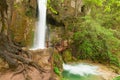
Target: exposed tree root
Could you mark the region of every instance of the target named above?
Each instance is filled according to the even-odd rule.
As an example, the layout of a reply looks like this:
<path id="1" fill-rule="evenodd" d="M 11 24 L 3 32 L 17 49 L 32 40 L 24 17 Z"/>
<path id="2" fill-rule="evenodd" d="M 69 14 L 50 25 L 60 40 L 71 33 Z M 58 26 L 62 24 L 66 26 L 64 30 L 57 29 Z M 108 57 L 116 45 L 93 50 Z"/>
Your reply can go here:
<path id="1" fill-rule="evenodd" d="M 20 64 L 22 68 L 12 74 L 14 75 L 11 76 L 11 80 L 12 80 L 13 77 L 18 74 L 22 73 L 25 69 L 24 65 L 22 64 L 24 63 L 18 63 Z"/>
<path id="2" fill-rule="evenodd" d="M 20 69 L 13 74 L 11 78 L 12 79 L 15 75 L 23 73 L 22 74 L 25 76 L 26 80 L 28 80 L 29 79 L 30 80 L 30 77 L 27 72 L 27 69 L 28 71 L 30 66 L 31 66 L 35 68 L 41 73 L 41 72 L 45 72 L 45 70 L 40 66 L 32 60 L 31 55 L 32 54 L 28 51 L 23 50 L 23 49 L 18 46 L 14 45 L 13 43 L 9 42 L 9 38 L 8 40 L 7 36 L 3 35 L 0 35 L 0 57 L 2 57 L 6 62 L 7 60 L 7 64 L 8 63 L 10 68 L 12 68 L 16 69 L 21 66 L 21 69 Z"/>

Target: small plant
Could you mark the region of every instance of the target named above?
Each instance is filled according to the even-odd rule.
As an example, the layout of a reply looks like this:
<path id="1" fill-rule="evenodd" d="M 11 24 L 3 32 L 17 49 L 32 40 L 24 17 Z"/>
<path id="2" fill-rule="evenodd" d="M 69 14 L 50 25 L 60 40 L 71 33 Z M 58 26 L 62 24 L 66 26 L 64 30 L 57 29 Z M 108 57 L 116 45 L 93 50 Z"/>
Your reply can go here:
<path id="1" fill-rule="evenodd" d="M 70 79 L 62 78 L 62 80 L 68 80 Z"/>
<path id="2" fill-rule="evenodd" d="M 58 67 L 54 67 L 54 72 L 58 75 L 60 75 L 60 71 Z"/>
<path id="3" fill-rule="evenodd" d="M 48 0 L 47 5 L 48 8 L 52 13 L 57 14 L 59 13 L 51 6 L 51 0 Z"/>
<path id="4" fill-rule="evenodd" d="M 112 80 L 120 80 L 120 76 L 117 76 L 117 77 Z"/>

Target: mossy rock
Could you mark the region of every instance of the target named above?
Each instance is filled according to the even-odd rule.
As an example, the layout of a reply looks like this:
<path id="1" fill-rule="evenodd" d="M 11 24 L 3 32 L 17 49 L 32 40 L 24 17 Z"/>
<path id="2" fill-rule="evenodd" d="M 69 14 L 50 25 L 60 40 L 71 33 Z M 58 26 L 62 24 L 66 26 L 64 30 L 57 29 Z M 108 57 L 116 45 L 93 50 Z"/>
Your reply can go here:
<path id="1" fill-rule="evenodd" d="M 66 50 L 63 54 L 62 56 L 64 61 L 64 62 L 68 62 L 72 61 L 72 54 L 70 50 Z"/>
<path id="2" fill-rule="evenodd" d="M 114 70 L 115 73 L 120 74 L 120 70 L 118 66 L 117 68 L 115 65 L 110 65 L 110 68 Z"/>
<path id="3" fill-rule="evenodd" d="M 9 68 L 8 64 L 1 58 L 0 59 L 0 72 L 4 71 L 4 70 Z"/>
<path id="4" fill-rule="evenodd" d="M 54 52 L 53 56 L 54 60 L 54 67 L 58 67 L 61 72 L 63 69 L 63 65 L 62 67 L 63 63 L 62 57 L 55 49 Z"/>

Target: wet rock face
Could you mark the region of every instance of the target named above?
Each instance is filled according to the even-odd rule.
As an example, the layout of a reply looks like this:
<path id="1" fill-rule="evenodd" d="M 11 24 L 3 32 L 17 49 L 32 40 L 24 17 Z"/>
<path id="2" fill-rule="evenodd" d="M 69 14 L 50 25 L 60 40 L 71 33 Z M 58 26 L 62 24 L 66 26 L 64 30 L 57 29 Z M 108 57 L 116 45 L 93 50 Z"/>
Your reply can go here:
<path id="1" fill-rule="evenodd" d="M 35 10 L 37 6 L 37 0 L 29 0 L 30 6 L 32 6 Z"/>
<path id="2" fill-rule="evenodd" d="M 58 12 L 58 14 L 52 14 L 49 8 L 48 10 L 48 14 L 51 14 L 59 23 L 59 20 L 62 20 L 68 17 L 72 17 L 76 15 L 76 10 L 77 12 L 78 16 L 79 15 L 82 13 L 82 9 L 83 5 L 84 5 L 82 0 L 63 0 L 65 1 L 59 0 L 55 0 L 57 1 L 51 0 L 51 4 L 50 4 L 52 8 Z"/>
<path id="3" fill-rule="evenodd" d="M 1 0 L 0 3 L 0 18 L 2 18 L 4 14 L 4 18 L 3 18 L 1 23 L 0 21 L 0 33 L 2 29 L 2 25 L 4 21 L 5 29 L 9 29 L 6 27 L 9 27 L 10 31 L 13 34 L 11 35 L 14 41 L 19 42 L 21 45 L 26 46 L 31 44 L 29 43 L 32 43 L 33 36 L 35 23 L 37 18 L 36 19 L 37 7 L 37 0 Z"/>
<path id="4" fill-rule="evenodd" d="M 61 0 L 56 0 L 55 2 L 54 0 L 51 0 L 51 4 L 50 5 L 54 10 L 57 11 L 57 14 L 52 13 L 51 9 L 48 9 L 48 17 L 51 16 L 54 19 L 54 21 L 56 21 L 58 23 L 62 22 L 63 19 L 65 19 L 66 17 L 68 17 L 68 16 L 74 16 L 74 8 L 73 7 L 71 7 L 71 0 L 65 0 L 62 2 Z M 48 20 L 48 24 L 50 20 Z M 48 18 L 49 19 L 49 18 Z M 51 18 L 50 19 L 51 19 Z"/>
<path id="5" fill-rule="evenodd" d="M 68 25 L 73 22 L 75 21 L 73 21 L 76 17 L 77 16 L 82 14 L 82 9 L 81 9 L 83 5 L 82 0 L 63 0 L 63 3 L 62 0 L 51 0 L 51 4 L 50 4 L 53 9 L 59 13 L 57 14 L 51 13 L 53 12 L 49 9 L 48 8 L 47 17 L 47 22 L 51 30 L 50 29 L 51 33 L 50 35 L 51 39 L 51 43 L 52 41 L 61 42 L 59 41 L 64 39 L 62 38 L 67 36 L 63 35 L 63 34 L 67 33 L 64 31 L 67 31 L 68 27 L 72 26 L 73 25 Z M 60 46 L 59 51 L 62 51 L 61 47 Z"/>

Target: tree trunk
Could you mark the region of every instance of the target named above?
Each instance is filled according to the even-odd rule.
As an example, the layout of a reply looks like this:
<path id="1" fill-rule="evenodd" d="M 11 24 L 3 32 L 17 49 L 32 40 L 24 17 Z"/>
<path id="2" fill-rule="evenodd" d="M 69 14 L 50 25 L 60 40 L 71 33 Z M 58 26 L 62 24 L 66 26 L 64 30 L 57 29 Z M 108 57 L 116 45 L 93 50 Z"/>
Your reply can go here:
<path id="1" fill-rule="evenodd" d="M 31 66 L 35 67 L 37 69 L 41 72 L 41 71 L 44 72 L 44 70 L 38 65 L 36 64 L 38 63 L 33 62 L 31 58 L 31 55 L 29 51 L 22 50 L 22 48 L 15 44 L 14 43 L 11 37 L 10 29 L 9 28 L 11 24 L 12 17 L 13 5 L 13 1 L 15 0 L 10 0 L 9 7 L 8 5 L 6 1 L 7 0 L 0 0 L 0 13 L 1 21 L 0 23 L 2 23 L 1 29 L 2 29 L 0 32 L 0 57 L 4 59 L 8 64 L 10 68 L 14 68 L 14 69 L 18 67 L 20 65 L 22 65 L 23 67 L 23 69 L 22 69 L 16 73 L 24 72 L 23 71 L 29 68 L 24 67 L 25 66 L 29 66 L 27 67 Z"/>

